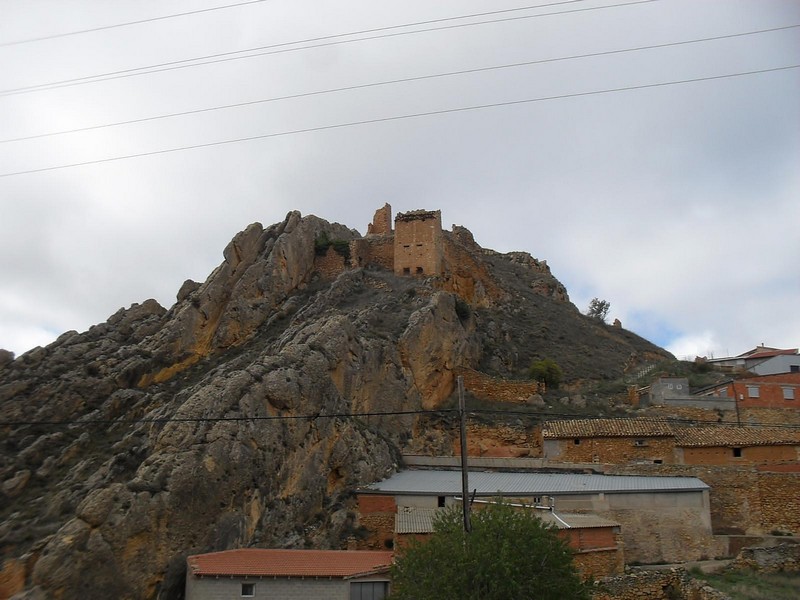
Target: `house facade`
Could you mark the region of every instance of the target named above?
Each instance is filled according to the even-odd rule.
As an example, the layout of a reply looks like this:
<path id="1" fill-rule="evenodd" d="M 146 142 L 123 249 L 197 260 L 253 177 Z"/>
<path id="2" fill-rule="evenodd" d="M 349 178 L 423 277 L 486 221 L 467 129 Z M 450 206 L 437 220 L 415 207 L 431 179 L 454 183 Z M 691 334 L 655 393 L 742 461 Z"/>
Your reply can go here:
<path id="1" fill-rule="evenodd" d="M 783 408 L 796 409 L 800 407 L 800 372 L 788 372 L 726 381 L 716 385 L 705 388 L 696 392 L 696 397 L 710 397 L 722 399 L 734 399 L 740 408 Z"/>
<path id="2" fill-rule="evenodd" d="M 593 515 L 619 524 L 626 560 L 644 562 L 690 560 L 714 554 L 709 503 L 709 486 L 696 477 L 665 477 L 592 475 L 579 473 L 500 472 L 470 471 L 469 476 L 470 496 L 478 500 L 491 500 L 498 497 L 513 503 L 551 506 L 557 515 L 576 513 Z M 431 509 L 450 506 L 461 502 L 461 472 L 445 470 L 410 470 L 398 473 L 388 479 L 358 490 L 359 524 L 372 533 L 371 541 L 376 548 L 394 545 L 394 516 L 404 507 Z"/>
<path id="3" fill-rule="evenodd" d="M 359 551 L 260 549 L 248 548 L 188 556 L 185 600 L 222 600 L 248 598 L 299 600 L 381 600 L 387 597 L 390 589 L 389 570 L 392 563 L 392 551 Z"/>
<path id="4" fill-rule="evenodd" d="M 590 419 L 555 421 L 545 423 L 541 428 L 543 455 L 547 460 L 574 463 L 620 463 L 643 462 L 661 464 L 670 464 L 675 462 L 674 444 L 674 432 L 668 423 L 658 419 L 638 418 L 640 419 Z"/>
<path id="5" fill-rule="evenodd" d="M 800 373 L 800 356 L 797 349 L 780 349 L 767 347 L 762 344 L 751 350 L 735 357 L 728 357 L 716 359 L 704 359 L 705 362 L 721 370 L 733 372 L 738 371 L 747 371 L 759 375 L 771 375 L 783 373 Z"/>
<path id="6" fill-rule="evenodd" d="M 791 429 L 745 427 L 717 425 L 713 426 L 687 426 L 676 429 L 675 445 L 678 464 L 695 465 L 758 465 L 797 464 L 800 460 L 800 431 Z"/>

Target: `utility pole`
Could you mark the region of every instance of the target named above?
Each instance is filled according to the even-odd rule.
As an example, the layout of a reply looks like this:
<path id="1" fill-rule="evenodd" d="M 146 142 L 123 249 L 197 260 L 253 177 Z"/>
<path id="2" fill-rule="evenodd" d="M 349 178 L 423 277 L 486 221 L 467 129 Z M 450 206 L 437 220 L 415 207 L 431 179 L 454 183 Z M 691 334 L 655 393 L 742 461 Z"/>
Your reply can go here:
<path id="1" fill-rule="evenodd" d="M 466 534 L 471 531 L 468 474 L 467 440 L 466 435 L 466 416 L 463 377 L 458 375 L 457 379 L 459 408 L 460 426 L 461 469 L 462 477 L 462 501 L 464 530 Z"/>

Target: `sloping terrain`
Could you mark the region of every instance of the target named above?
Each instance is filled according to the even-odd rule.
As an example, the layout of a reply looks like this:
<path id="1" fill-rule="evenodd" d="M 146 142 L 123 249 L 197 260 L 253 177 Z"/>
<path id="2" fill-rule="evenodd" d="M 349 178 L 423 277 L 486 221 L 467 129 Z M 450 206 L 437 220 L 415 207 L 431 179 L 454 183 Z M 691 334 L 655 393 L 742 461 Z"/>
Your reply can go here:
<path id="1" fill-rule="evenodd" d="M 376 269 L 347 269 L 334 279 L 323 279 L 315 268 L 315 239 L 349 240 L 359 235 L 351 229 L 294 212 L 281 223 L 265 228 L 255 223 L 239 233 L 225 249 L 223 262 L 203 284 L 186 281 L 168 311 L 150 300 L 121 311 L 84 333 L 67 332 L 51 345 L 0 363 L 0 547 L 4 560 L 0 578 L 0 597 L 20 591 L 28 598 L 181 598 L 187 554 L 242 546 L 339 547 L 354 530 L 353 489 L 392 473 L 420 422 L 416 415 L 362 416 L 366 413 L 407 412 L 439 407 L 453 395 L 455 367 L 470 367 L 499 376 L 519 376 L 535 357 L 555 359 L 570 379 L 604 379 L 667 353 L 633 334 L 581 316 L 547 266 L 524 253 L 500 254 L 479 248 L 464 229 L 451 235 L 454 251 L 470 264 L 471 289 L 489 290 L 479 300 L 454 295 L 447 280 L 401 278 Z"/>

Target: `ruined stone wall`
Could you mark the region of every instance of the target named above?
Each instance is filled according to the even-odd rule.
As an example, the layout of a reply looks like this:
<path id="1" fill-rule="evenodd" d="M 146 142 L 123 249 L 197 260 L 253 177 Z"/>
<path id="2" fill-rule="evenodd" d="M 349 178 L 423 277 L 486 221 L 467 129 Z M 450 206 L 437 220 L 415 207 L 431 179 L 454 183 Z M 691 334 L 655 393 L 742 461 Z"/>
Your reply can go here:
<path id="1" fill-rule="evenodd" d="M 354 240 L 350 242 L 351 265 L 354 267 L 365 267 L 363 268 L 375 267 L 391 271 L 394 269 L 394 241 L 392 235 L 378 235 Z"/>
<path id="2" fill-rule="evenodd" d="M 592 595 L 592 600 L 730 600 L 728 596 L 708 586 L 703 582 L 692 579 L 683 568 L 660 571 L 636 571 L 632 573 L 604 579 L 598 583 Z"/>
<path id="3" fill-rule="evenodd" d="M 573 556 L 573 561 L 581 576 L 585 579 L 592 580 L 601 577 L 606 577 L 623 574 L 624 570 L 624 556 L 621 549 L 614 548 L 603 550 L 591 550 L 575 553 Z"/>
<path id="4" fill-rule="evenodd" d="M 442 273 L 443 261 L 443 246 L 440 211 L 415 211 L 408 213 L 399 213 L 395 220 L 394 249 L 394 271 L 396 275 L 438 276 Z"/>
<path id="5" fill-rule="evenodd" d="M 776 572 L 781 571 L 796 572 L 800 571 L 800 545 L 789 543 L 770 547 L 760 547 L 744 548 L 731 565 L 731 568 L 756 570 L 763 572 Z"/>
<path id="6" fill-rule="evenodd" d="M 444 273 L 441 284 L 442 289 L 454 293 L 475 307 L 487 307 L 494 301 L 502 300 L 506 293 L 497 283 L 485 263 L 479 261 L 474 257 L 482 250 L 471 239 L 471 234 L 460 228 L 458 234 L 444 232 Z"/>
<path id="7" fill-rule="evenodd" d="M 541 457 L 540 437 L 535 429 L 505 425 L 488 425 L 471 422 L 467 424 L 467 437 L 468 443 L 467 450 L 468 456 L 478 456 L 498 458 L 513 457 Z M 460 442 L 455 436 L 452 442 L 453 456 L 460 456 Z"/>
<path id="8" fill-rule="evenodd" d="M 674 437 L 646 438 L 618 437 L 600 438 L 549 439 L 544 442 L 544 456 L 549 459 L 567 462 L 590 463 L 624 464 L 630 462 L 644 462 L 653 463 L 658 460 L 665 464 L 676 463 L 675 456 Z"/>
<path id="9" fill-rule="evenodd" d="M 392 221 L 391 217 L 392 213 L 392 208 L 387 202 L 383 207 L 377 210 L 374 215 L 373 220 L 368 226 L 367 235 L 377 235 L 392 234 Z"/>
<path id="10" fill-rule="evenodd" d="M 457 369 L 455 374 L 463 377 L 465 389 L 477 398 L 499 402 L 526 403 L 531 396 L 545 392 L 545 384 L 534 381 L 516 381 L 497 378 L 469 369 Z"/>
<path id="11" fill-rule="evenodd" d="M 333 246 L 329 246 L 325 254 L 315 256 L 314 265 L 315 270 L 324 278 L 329 279 L 334 279 L 346 269 L 346 261 L 345 257 L 338 253 Z"/>

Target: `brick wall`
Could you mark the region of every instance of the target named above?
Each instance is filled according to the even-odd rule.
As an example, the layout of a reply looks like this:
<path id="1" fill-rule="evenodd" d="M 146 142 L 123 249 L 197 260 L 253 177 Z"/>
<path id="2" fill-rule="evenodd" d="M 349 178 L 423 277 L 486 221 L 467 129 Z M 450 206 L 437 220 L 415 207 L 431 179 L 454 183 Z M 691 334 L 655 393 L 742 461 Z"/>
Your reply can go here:
<path id="1" fill-rule="evenodd" d="M 464 378 L 465 389 L 478 398 L 499 402 L 520 403 L 526 402 L 529 397 L 544 392 L 544 384 L 534 381 L 514 381 L 497 378 L 469 369 L 457 369 L 456 374 Z"/>
<path id="2" fill-rule="evenodd" d="M 363 528 L 367 534 L 364 538 L 357 540 L 356 549 L 363 550 L 383 550 L 390 549 L 394 543 L 395 516 L 397 509 L 394 497 L 389 495 L 373 495 L 361 494 L 357 496 L 358 508 L 358 525 Z"/>

